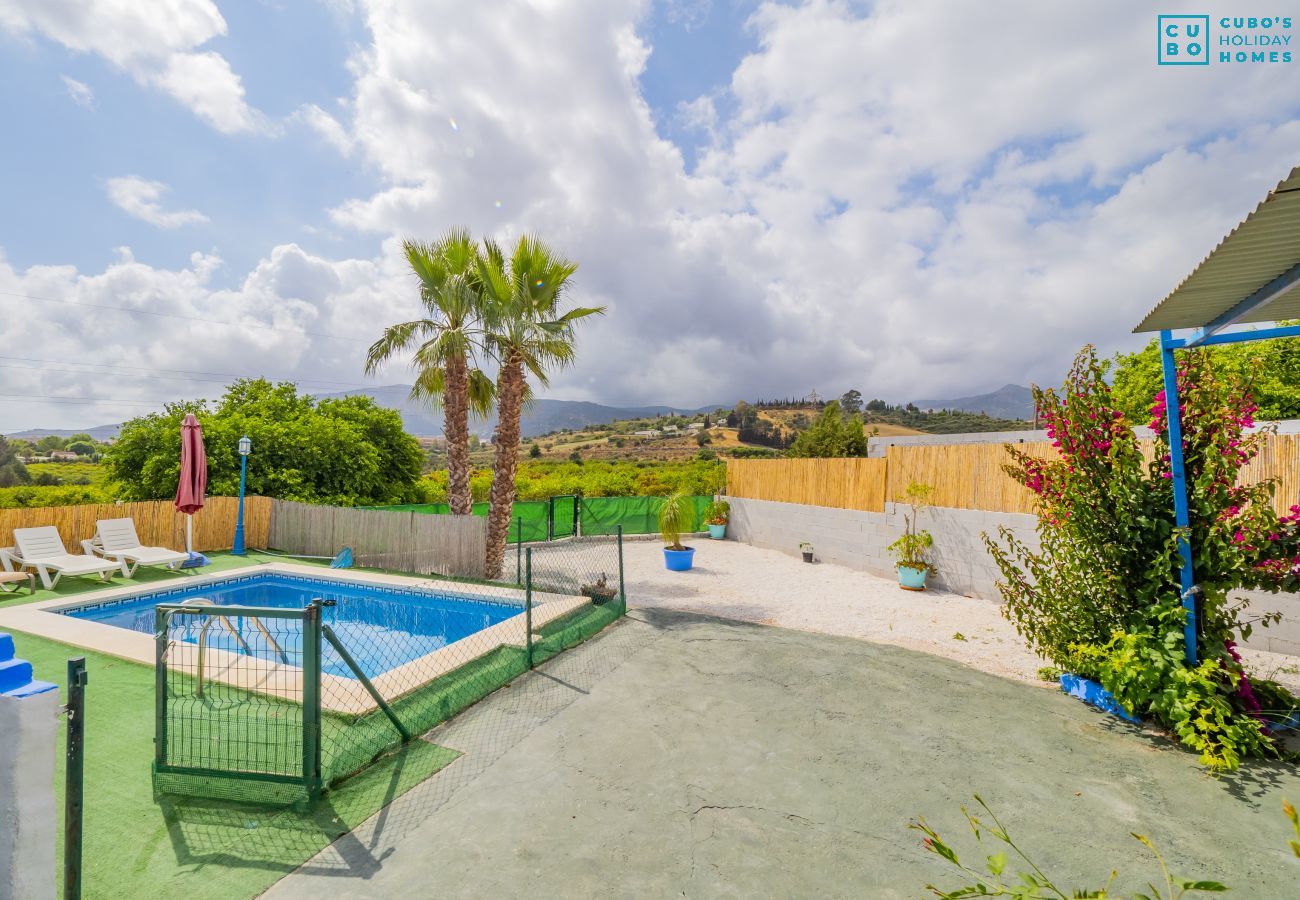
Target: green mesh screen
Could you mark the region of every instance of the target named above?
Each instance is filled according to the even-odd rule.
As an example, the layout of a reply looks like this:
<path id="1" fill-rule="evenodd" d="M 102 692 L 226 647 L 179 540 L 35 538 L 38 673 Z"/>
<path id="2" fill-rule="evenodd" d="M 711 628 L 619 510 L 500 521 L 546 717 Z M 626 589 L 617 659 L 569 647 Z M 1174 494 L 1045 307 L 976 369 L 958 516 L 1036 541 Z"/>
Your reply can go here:
<path id="1" fill-rule="evenodd" d="M 624 534 L 653 534 L 659 532 L 658 517 L 665 498 L 659 497 L 591 497 L 582 499 L 580 512 L 581 534 L 590 536 L 614 534 L 621 524 Z M 694 522 L 690 530 L 695 531 L 704 530 L 704 517 L 713 498 L 706 496 L 695 496 L 691 498 L 695 513 Z"/>
<path id="2" fill-rule="evenodd" d="M 664 501 L 663 497 L 585 497 L 578 500 L 578 533 L 585 536 L 614 535 L 621 524 L 624 535 L 658 533 L 658 515 Z M 572 495 L 564 495 L 547 500 L 515 502 L 512 513 L 516 524 L 511 524 L 510 541 L 534 542 L 569 536 L 573 533 L 573 516 Z M 449 514 L 451 508 L 445 503 L 411 504 L 373 508 L 431 514 Z M 691 531 L 703 531 L 705 527 L 704 517 L 713 498 L 708 496 L 693 496 L 691 500 L 696 513 Z M 489 503 L 476 503 L 473 510 L 475 515 L 487 516 Z M 553 503 L 555 519 L 548 532 L 548 518 Z M 522 526 L 522 539 L 518 532 Z"/>

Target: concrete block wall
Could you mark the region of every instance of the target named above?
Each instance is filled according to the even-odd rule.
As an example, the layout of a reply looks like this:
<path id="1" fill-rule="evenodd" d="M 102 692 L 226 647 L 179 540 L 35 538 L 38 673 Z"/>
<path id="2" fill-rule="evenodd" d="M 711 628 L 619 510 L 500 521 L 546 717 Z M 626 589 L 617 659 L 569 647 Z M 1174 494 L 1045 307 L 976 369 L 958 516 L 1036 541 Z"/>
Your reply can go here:
<path id="1" fill-rule="evenodd" d="M 879 513 L 730 497 L 731 517 L 728 536 L 742 542 L 798 555 L 801 541 L 813 543 L 817 559 L 893 578 L 896 570 L 886 548 L 903 533 L 905 507 L 887 504 L 885 512 Z M 1000 575 L 980 536 L 983 531 L 996 538 L 999 527 L 1005 527 L 1031 547 L 1037 547 L 1036 517 L 1030 515 L 935 507 L 923 513 L 922 526 L 935 536 L 934 559 L 940 573 L 934 578 L 935 585 L 961 594 L 1000 601 L 996 583 Z M 1257 627 L 1245 646 L 1300 657 L 1300 595 L 1238 591 L 1231 595 L 1249 600 L 1251 614 L 1280 611 L 1284 621 L 1267 629 Z"/>
<path id="2" fill-rule="evenodd" d="M 731 497 L 730 535 L 741 542 L 798 554 L 801 541 L 813 543 L 816 558 L 891 578 L 895 567 L 886 548 L 903 533 L 905 507 L 887 503 L 886 512 L 880 513 Z M 1018 537 L 1035 544 L 1034 516 L 935 507 L 923 513 L 923 525 L 935 538 L 934 559 L 939 572 L 935 579 L 936 586 L 968 595 L 997 600 L 997 569 L 983 545 L 981 531 L 995 536 L 1000 525 L 1011 528 Z"/>

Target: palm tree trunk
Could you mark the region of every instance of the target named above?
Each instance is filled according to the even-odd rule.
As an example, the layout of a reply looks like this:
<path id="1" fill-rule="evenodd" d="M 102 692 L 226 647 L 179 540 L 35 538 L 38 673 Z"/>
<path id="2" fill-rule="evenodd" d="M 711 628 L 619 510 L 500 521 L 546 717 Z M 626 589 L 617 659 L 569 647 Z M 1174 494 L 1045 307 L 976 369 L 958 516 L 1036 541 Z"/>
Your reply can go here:
<path id="1" fill-rule="evenodd" d="M 444 415 L 444 436 L 446 443 L 448 459 L 448 493 L 450 510 L 453 515 L 468 515 L 472 513 L 471 477 L 469 460 L 468 431 L 469 380 L 466 360 L 462 357 L 448 359 L 445 368 L 443 407 Z"/>
<path id="2" fill-rule="evenodd" d="M 498 420 L 495 438 L 495 451 L 485 566 L 485 578 L 494 579 L 500 576 L 511 523 L 520 436 L 520 423 L 524 386 L 523 359 L 517 352 L 511 351 L 501 367 L 498 379 Z"/>

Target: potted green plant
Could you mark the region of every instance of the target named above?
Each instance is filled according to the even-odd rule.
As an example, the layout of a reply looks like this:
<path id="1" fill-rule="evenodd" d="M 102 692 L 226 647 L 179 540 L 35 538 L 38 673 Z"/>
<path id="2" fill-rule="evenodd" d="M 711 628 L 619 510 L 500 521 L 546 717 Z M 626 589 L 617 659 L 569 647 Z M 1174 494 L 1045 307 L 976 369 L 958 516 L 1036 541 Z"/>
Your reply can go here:
<path id="1" fill-rule="evenodd" d="M 691 496 L 679 490 L 665 500 L 659 514 L 659 527 L 665 544 L 664 555 L 666 568 L 671 571 L 686 571 L 692 568 L 695 549 L 681 544 L 681 534 L 689 531 L 694 521 L 694 509 Z"/>
<path id="2" fill-rule="evenodd" d="M 706 511 L 706 521 L 711 539 L 723 539 L 729 519 L 730 506 L 728 502 L 723 500 L 715 500 Z"/>
<path id="3" fill-rule="evenodd" d="M 910 513 L 904 515 L 904 534 L 887 548 L 896 563 L 900 586 L 906 590 L 921 591 L 925 590 L 927 578 L 938 570 L 926 557 L 933 544 L 933 536 L 926 530 L 918 528 L 919 514 L 931 506 L 930 498 L 934 487 L 918 482 L 913 482 L 908 485 L 901 500 L 895 501 L 910 507 Z"/>
<path id="4" fill-rule="evenodd" d="M 806 541 L 799 544 L 803 560 L 806 563 L 812 563 L 814 560 L 814 548 L 811 543 Z"/>

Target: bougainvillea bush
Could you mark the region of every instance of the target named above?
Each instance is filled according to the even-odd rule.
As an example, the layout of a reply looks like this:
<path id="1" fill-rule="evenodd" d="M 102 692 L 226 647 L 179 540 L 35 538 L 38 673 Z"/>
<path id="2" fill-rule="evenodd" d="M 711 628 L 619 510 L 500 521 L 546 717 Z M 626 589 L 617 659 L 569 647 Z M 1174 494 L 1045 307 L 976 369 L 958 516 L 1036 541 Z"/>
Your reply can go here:
<path id="1" fill-rule="evenodd" d="M 1005 613 L 1035 651 L 1059 667 L 1099 681 L 1131 712 L 1163 724 L 1214 769 L 1234 769 L 1243 756 L 1276 756 L 1282 752 L 1269 733 L 1268 723 L 1288 717 L 1297 703 L 1278 684 L 1248 678 L 1233 644 L 1257 625 L 1277 620 L 1274 614 L 1246 618 L 1243 604 L 1229 602 L 1228 592 L 1235 589 L 1295 590 L 1300 581 L 1300 506 L 1281 516 L 1273 509 L 1274 480 L 1241 485 L 1237 474 L 1256 454 L 1268 431 L 1253 430 L 1254 405 L 1244 383 L 1215 375 L 1203 350 L 1181 353 L 1178 377 L 1195 577 L 1205 594 L 1197 667 L 1185 663 L 1179 568 L 1164 395 L 1154 397 L 1150 423 L 1158 438 L 1144 449 L 1115 405 L 1094 349 L 1080 352 L 1061 391 L 1037 390 L 1034 395 L 1058 456 L 1044 459 L 1011 447 L 1007 473 L 1039 496 L 1038 548 L 1030 547 L 1002 528 L 999 541 L 984 538 L 1001 571 Z"/>

